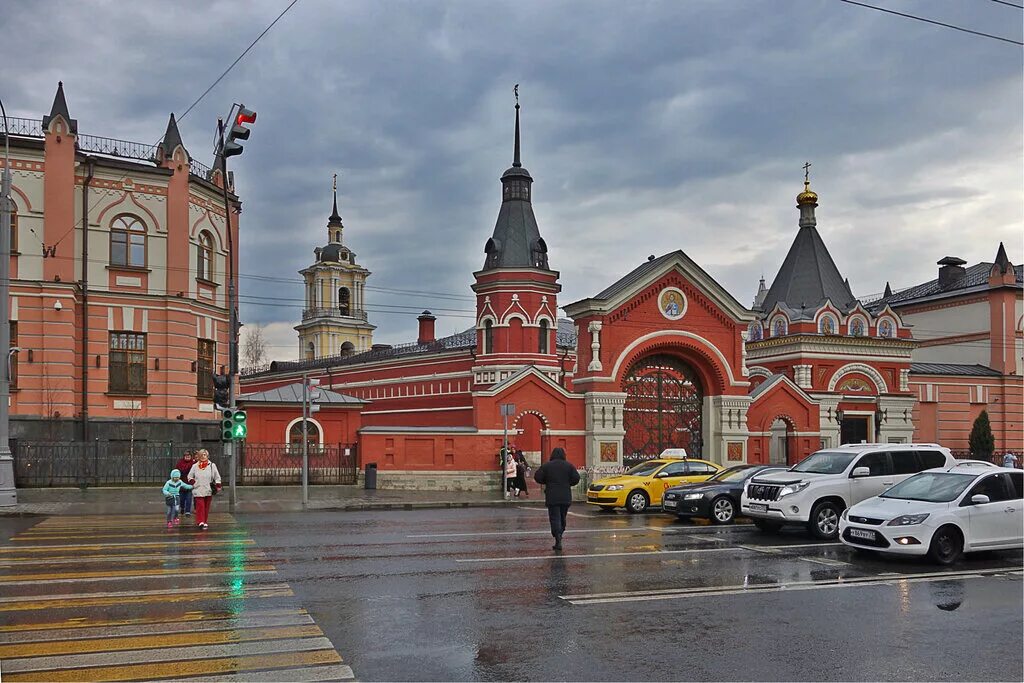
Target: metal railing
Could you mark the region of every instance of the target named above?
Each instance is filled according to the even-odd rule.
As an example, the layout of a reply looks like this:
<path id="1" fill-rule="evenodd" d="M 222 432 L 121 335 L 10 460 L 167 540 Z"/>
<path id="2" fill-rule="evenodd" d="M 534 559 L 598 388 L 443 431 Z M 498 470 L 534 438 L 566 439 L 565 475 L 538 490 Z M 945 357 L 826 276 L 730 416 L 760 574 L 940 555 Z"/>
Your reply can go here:
<path id="1" fill-rule="evenodd" d="M 7 117 L 7 125 L 12 136 L 37 137 L 43 137 L 43 131 L 40 119 L 32 119 L 17 117 Z M 3 128 L 0 128 L 0 137 L 4 134 Z"/>
<path id="2" fill-rule="evenodd" d="M 25 442 L 12 440 L 16 486 L 24 488 L 73 486 L 146 485 L 163 484 L 185 451 L 189 449 L 206 448 L 215 462 L 221 460 L 222 446 L 219 442 L 188 444 L 170 442 L 116 441 L 68 442 Z"/>
<path id="3" fill-rule="evenodd" d="M 210 180 L 212 175 L 212 168 L 194 159 L 190 159 L 190 173 L 205 180 Z"/>
<path id="4" fill-rule="evenodd" d="M 267 485 L 302 484 L 302 445 L 292 444 L 250 444 L 243 442 L 239 450 L 238 485 Z M 355 484 L 357 480 L 357 448 L 355 444 L 312 446 L 308 453 L 309 467 L 308 480 L 310 484 Z"/>
<path id="5" fill-rule="evenodd" d="M 343 312 L 340 308 L 328 308 L 318 307 L 316 308 L 304 309 L 302 315 L 303 320 L 314 318 L 326 317 L 339 318 L 350 318 L 367 321 L 367 311 L 350 308 L 347 312 Z"/>
<path id="6" fill-rule="evenodd" d="M 145 161 L 156 161 L 156 145 L 142 143 L 91 135 L 79 134 L 76 141 L 77 146 L 79 150 L 117 157 Z"/>

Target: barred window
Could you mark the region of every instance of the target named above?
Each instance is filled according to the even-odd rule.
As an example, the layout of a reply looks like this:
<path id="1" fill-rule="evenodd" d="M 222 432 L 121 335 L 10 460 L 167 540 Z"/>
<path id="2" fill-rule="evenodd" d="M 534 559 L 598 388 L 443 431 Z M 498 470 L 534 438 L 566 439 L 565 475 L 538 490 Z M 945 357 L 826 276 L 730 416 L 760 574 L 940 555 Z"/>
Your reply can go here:
<path id="1" fill-rule="evenodd" d="M 199 398 L 210 399 L 214 398 L 213 370 L 215 361 L 216 342 L 212 340 L 199 339 L 197 349 L 197 395 Z"/>
<path id="2" fill-rule="evenodd" d="M 146 334 L 126 332 L 113 332 L 110 336 L 109 369 L 108 390 L 113 393 L 144 394 L 147 390 L 147 371 Z"/>
<path id="3" fill-rule="evenodd" d="M 124 215 L 116 218 L 111 225 L 110 236 L 110 261 L 113 266 L 146 267 L 146 230 L 144 225 L 136 216 Z"/>

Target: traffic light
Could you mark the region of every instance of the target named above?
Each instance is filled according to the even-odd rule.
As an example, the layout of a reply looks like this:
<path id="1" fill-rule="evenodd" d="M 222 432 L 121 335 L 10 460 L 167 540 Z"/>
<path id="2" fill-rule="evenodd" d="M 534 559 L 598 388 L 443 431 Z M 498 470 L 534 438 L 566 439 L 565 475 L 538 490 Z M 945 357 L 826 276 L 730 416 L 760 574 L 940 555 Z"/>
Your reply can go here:
<path id="1" fill-rule="evenodd" d="M 224 158 L 241 154 L 244 150 L 238 141 L 248 139 L 251 131 L 242 124 L 253 124 L 256 119 L 256 112 L 246 109 L 244 105 L 239 105 L 237 113 L 230 128 L 222 150 L 222 154 Z"/>
<path id="2" fill-rule="evenodd" d="M 242 440 L 246 438 L 247 434 L 247 415 L 245 410 L 235 410 L 232 416 L 232 436 L 233 440 Z"/>
<path id="3" fill-rule="evenodd" d="M 319 387 L 320 383 L 320 380 L 316 378 L 308 378 L 308 391 L 309 411 L 310 415 L 320 410 L 320 406 L 315 402 L 323 396 Z"/>
<path id="4" fill-rule="evenodd" d="M 222 436 L 221 440 L 224 442 L 229 442 L 233 441 L 234 427 L 234 418 L 233 420 L 234 411 L 226 408 L 221 411 L 222 420 L 221 421 Z"/>
<path id="5" fill-rule="evenodd" d="M 230 398 L 231 378 L 229 375 L 217 374 L 213 374 L 214 398 L 215 405 L 225 407 L 230 404 Z"/>

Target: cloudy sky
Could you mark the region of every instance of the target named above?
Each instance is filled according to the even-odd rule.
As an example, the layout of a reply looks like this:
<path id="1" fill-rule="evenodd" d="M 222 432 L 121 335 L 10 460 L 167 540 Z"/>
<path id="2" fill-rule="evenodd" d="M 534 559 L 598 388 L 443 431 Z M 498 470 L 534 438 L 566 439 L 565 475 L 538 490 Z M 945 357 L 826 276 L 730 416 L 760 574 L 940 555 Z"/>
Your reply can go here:
<path id="1" fill-rule="evenodd" d="M 535 178 L 535 210 L 567 303 L 595 293 L 652 255 L 682 248 L 746 305 L 763 273 L 770 282 L 795 234 L 803 162 L 812 161 L 812 186 L 820 194 L 819 228 L 837 263 L 860 297 L 934 278 L 937 259 L 950 254 L 975 262 L 992 259 L 1002 239 L 1014 263 L 1023 260 L 1022 55 L 1020 47 L 830 0 L 484 1 L 301 0 L 180 124 L 192 156 L 210 164 L 215 119 L 238 100 L 259 113 L 244 155 L 232 160 L 243 205 L 242 287 L 244 322 L 267 324 L 272 358 L 295 358 L 302 291 L 297 271 L 311 262 L 313 247 L 325 242 L 332 173 L 338 172 L 347 243 L 371 272 L 369 306 L 379 342 L 398 343 L 415 339 L 415 313 L 427 307 L 439 314 L 438 333 L 450 333 L 472 324 L 471 273 L 480 267 L 500 202 L 498 176 L 512 162 L 513 84 L 521 84 L 524 164 Z M 169 111 L 181 114 L 285 7 L 288 0 L 86 2 L 9 0 L 0 4 L 0 25 L 5 26 L 0 90 L 9 115 L 37 117 L 48 112 L 57 80 L 64 80 L 70 109 L 84 133 L 150 142 L 161 137 Z M 1021 41 L 1022 11 L 990 0 L 872 0 L 876 4 Z"/>

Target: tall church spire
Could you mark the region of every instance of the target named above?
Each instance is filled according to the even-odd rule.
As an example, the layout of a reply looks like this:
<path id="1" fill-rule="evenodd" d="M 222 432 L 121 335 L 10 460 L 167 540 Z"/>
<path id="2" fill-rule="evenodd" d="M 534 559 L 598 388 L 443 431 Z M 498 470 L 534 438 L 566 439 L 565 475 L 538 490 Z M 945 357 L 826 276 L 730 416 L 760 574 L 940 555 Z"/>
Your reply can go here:
<path id="1" fill-rule="evenodd" d="M 518 168 L 522 166 L 521 162 L 520 147 L 520 110 L 518 90 L 519 86 L 517 83 L 514 88 L 514 92 L 516 101 L 515 108 L 515 126 L 514 149 L 514 156 L 513 167 Z"/>
<path id="2" fill-rule="evenodd" d="M 502 191 L 502 204 L 493 234 L 485 246 L 486 259 L 484 269 L 511 267 L 518 268 L 524 267 L 548 269 L 547 246 L 541 237 L 531 203 L 533 178 L 521 162 L 520 107 L 518 100 L 518 84 L 514 90 L 516 99 L 515 112 L 515 135 L 513 164 L 501 175 Z"/>
<path id="3" fill-rule="evenodd" d="M 332 213 L 330 216 L 328 225 L 331 227 L 342 227 L 342 220 L 338 210 L 337 197 L 337 172 L 333 176 L 333 202 Z"/>

